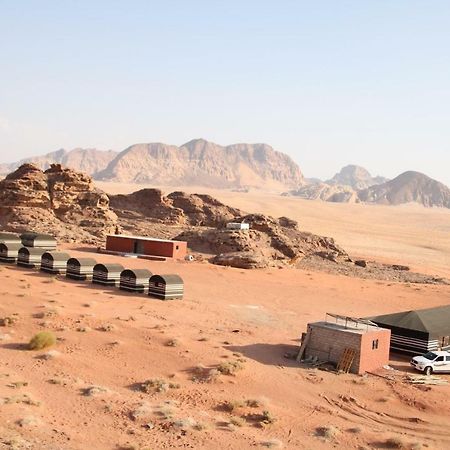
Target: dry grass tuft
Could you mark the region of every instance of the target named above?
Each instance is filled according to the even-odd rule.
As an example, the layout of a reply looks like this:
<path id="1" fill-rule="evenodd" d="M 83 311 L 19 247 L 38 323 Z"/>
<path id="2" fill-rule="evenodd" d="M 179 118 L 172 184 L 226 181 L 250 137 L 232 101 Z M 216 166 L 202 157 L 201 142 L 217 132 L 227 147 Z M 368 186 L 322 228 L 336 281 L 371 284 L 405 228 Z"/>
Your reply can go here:
<path id="1" fill-rule="evenodd" d="M 13 326 L 18 322 L 19 318 L 17 313 L 8 316 L 0 318 L 0 326 L 9 327 Z"/>
<path id="2" fill-rule="evenodd" d="M 39 350 L 55 345 L 56 341 L 56 336 L 52 333 L 47 331 L 43 331 L 36 334 L 30 341 L 28 346 L 30 350 Z"/>
<path id="3" fill-rule="evenodd" d="M 333 440 L 336 438 L 340 431 L 336 427 L 332 426 L 322 426 L 324 427 L 320 427 L 316 428 L 316 436 L 324 438 L 326 440 Z"/>
<path id="4" fill-rule="evenodd" d="M 237 360 L 233 361 L 229 361 L 220 363 L 217 367 L 217 369 L 221 374 L 226 375 L 234 375 L 239 371 L 243 369 L 244 367 L 241 360 Z"/>
<path id="5" fill-rule="evenodd" d="M 261 442 L 261 444 L 263 447 L 270 448 L 282 448 L 283 446 L 283 442 L 277 439 L 271 439 L 266 441 Z"/>
<path id="6" fill-rule="evenodd" d="M 220 372 L 215 368 L 209 368 L 201 364 L 199 364 L 190 370 L 193 374 L 191 380 L 197 383 L 211 383 L 215 381 L 219 378 Z"/>
<path id="7" fill-rule="evenodd" d="M 156 392 L 160 393 L 162 392 L 166 392 L 170 389 L 179 389 L 181 384 L 170 382 L 161 378 L 153 378 L 155 379 L 150 379 L 140 384 L 140 391 L 147 393 Z"/>
<path id="8" fill-rule="evenodd" d="M 169 347 L 178 347 L 181 343 L 182 342 L 178 339 L 175 338 L 168 341 L 167 341 L 165 345 Z"/>

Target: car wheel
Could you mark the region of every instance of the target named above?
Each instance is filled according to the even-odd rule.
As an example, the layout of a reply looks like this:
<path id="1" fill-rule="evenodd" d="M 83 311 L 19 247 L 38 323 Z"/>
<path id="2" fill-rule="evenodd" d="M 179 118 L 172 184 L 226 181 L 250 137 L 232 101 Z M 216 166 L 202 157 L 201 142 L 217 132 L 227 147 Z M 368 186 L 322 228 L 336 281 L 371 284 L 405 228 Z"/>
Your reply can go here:
<path id="1" fill-rule="evenodd" d="M 424 371 L 425 375 L 430 375 L 434 372 L 433 371 L 432 367 L 428 366 L 427 366 Z"/>

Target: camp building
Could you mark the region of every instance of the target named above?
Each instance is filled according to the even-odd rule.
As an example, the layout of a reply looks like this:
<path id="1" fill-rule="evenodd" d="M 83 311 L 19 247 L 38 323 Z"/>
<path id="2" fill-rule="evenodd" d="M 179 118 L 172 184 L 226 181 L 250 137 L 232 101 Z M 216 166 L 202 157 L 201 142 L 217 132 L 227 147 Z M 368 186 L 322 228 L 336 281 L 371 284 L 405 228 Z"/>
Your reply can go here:
<path id="1" fill-rule="evenodd" d="M 39 268 L 41 264 L 41 260 L 42 256 L 47 250 L 40 248 L 22 247 L 18 252 L 18 256 L 17 265 L 19 266 L 31 268 Z"/>
<path id="2" fill-rule="evenodd" d="M 303 336 L 298 359 L 314 360 L 332 363 L 340 370 L 360 374 L 378 369 L 389 363 L 389 354 L 390 330 L 381 328 L 367 320 L 354 318 L 333 314 L 327 314 L 327 320 L 308 324 L 307 331 Z"/>
<path id="3" fill-rule="evenodd" d="M 187 253 L 187 242 L 183 241 L 177 241 L 139 236 L 117 235 L 108 235 L 106 239 L 106 250 L 123 253 L 131 253 L 141 255 L 153 256 L 167 258 L 184 259 Z"/>
<path id="4" fill-rule="evenodd" d="M 429 351 L 443 349 L 450 346 L 450 305 L 446 305 L 438 307 L 406 311 L 372 317 L 369 319 L 380 326 L 391 330 L 391 339 L 390 346 L 392 351 L 410 354 L 423 354 Z"/>

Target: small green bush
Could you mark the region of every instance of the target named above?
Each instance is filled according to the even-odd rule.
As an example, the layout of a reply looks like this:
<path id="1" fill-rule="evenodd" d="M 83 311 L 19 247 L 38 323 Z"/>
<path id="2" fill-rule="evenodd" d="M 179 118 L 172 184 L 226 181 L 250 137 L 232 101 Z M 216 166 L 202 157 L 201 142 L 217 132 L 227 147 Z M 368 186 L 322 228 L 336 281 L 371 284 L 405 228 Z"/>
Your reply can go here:
<path id="1" fill-rule="evenodd" d="M 30 341 L 29 344 L 29 349 L 32 350 L 39 350 L 52 346 L 56 343 L 56 338 L 54 334 L 50 332 L 46 332 L 45 331 L 37 333 Z"/>

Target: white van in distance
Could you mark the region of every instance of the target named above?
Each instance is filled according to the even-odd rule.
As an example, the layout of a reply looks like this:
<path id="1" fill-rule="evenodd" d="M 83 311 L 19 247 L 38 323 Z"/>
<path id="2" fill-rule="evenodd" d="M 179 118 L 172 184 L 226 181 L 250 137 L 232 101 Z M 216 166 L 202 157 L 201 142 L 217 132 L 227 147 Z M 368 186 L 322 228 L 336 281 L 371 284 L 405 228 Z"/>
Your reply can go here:
<path id="1" fill-rule="evenodd" d="M 443 373 L 446 372 L 450 373 L 450 352 L 446 351 L 433 351 L 425 354 L 421 356 L 416 356 L 411 359 L 410 363 L 415 369 L 425 373 L 426 375 L 430 375 L 435 372 L 437 373 L 439 372 Z"/>

